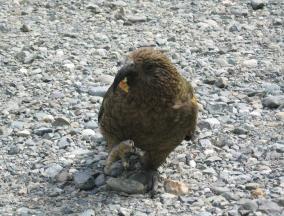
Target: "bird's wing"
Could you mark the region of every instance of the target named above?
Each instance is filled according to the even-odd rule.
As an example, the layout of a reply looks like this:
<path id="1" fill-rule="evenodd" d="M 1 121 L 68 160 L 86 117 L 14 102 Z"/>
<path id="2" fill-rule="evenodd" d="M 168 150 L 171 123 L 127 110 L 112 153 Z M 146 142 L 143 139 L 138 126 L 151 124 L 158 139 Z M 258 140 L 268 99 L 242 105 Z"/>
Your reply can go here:
<path id="1" fill-rule="evenodd" d="M 113 95 L 113 85 L 109 87 L 109 88 L 105 94 L 103 99 L 102 104 L 99 111 L 98 116 L 98 121 L 100 125 L 102 118 L 102 115 L 103 117 L 106 102 L 111 95 L 112 93 Z"/>

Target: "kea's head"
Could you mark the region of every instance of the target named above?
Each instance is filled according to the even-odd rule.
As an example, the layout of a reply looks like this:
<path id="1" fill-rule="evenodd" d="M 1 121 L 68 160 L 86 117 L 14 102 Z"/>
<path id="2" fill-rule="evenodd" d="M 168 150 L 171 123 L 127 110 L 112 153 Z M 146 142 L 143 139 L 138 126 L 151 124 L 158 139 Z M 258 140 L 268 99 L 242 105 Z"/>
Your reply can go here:
<path id="1" fill-rule="evenodd" d="M 176 85 L 180 75 L 179 74 L 174 66 L 166 55 L 159 51 L 152 48 L 141 48 L 132 52 L 128 57 L 125 63 L 122 67 L 118 72 L 115 78 L 113 85 L 113 91 L 115 92 L 119 86 L 119 88 L 126 92 L 139 88 L 145 91 L 149 90 L 158 91 L 165 91 L 166 88 Z"/>

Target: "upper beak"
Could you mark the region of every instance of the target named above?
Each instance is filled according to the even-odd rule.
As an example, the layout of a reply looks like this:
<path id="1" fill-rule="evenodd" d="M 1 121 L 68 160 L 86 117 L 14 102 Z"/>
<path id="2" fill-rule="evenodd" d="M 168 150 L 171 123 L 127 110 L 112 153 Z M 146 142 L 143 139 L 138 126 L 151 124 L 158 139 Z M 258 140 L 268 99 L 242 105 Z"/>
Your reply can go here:
<path id="1" fill-rule="evenodd" d="M 127 77 L 130 73 L 134 72 L 134 63 L 129 63 L 125 65 L 118 71 L 118 72 L 114 80 L 113 85 L 113 92 L 115 92 L 116 88 L 117 90 L 117 87 L 122 80 Z"/>

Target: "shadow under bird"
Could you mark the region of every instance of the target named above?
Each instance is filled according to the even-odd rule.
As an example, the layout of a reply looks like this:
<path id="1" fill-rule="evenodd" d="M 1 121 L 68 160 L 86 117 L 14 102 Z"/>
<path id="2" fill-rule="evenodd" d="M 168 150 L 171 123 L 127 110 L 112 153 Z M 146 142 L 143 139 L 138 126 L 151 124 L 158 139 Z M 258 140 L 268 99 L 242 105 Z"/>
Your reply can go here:
<path id="1" fill-rule="evenodd" d="M 156 49 L 150 48 L 141 48 L 130 53 L 125 65 L 119 70 L 112 84 L 105 95 L 99 112 L 98 119 L 101 131 L 107 142 L 108 147 L 110 151 L 121 142 L 129 139 L 134 141 L 134 146 L 142 149 L 145 153 L 142 159 L 143 169 L 137 180 L 145 179 L 143 183 L 150 189 L 153 185 L 153 180 L 157 173 L 156 170 L 166 159 L 169 154 L 185 139 L 190 139 L 195 131 L 198 111 L 198 104 L 191 85 L 177 70 L 166 55 Z"/>

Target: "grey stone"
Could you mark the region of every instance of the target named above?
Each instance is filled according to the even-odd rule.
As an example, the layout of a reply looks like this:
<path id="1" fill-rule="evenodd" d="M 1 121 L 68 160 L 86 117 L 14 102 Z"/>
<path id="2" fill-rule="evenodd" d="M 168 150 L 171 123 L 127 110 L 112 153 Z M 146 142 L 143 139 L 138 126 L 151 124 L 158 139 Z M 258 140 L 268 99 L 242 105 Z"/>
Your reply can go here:
<path id="1" fill-rule="evenodd" d="M 21 28 L 19 29 L 23 32 L 30 32 L 31 31 L 31 27 L 27 24 L 23 24 Z"/>
<path id="2" fill-rule="evenodd" d="M 226 192 L 227 192 L 231 191 L 227 188 L 225 187 L 220 187 L 216 186 L 218 187 L 211 187 L 211 191 L 218 195 L 220 195 Z"/>
<path id="3" fill-rule="evenodd" d="M 85 7 L 88 9 L 92 12 L 96 14 L 98 14 L 102 12 L 102 9 L 97 5 L 90 3 Z"/>
<path id="4" fill-rule="evenodd" d="M 83 190 L 88 190 L 92 189 L 96 186 L 95 179 L 93 175 L 93 172 L 89 170 L 85 170 L 81 171 L 78 171 L 74 173 L 73 178 L 74 182 L 76 187 Z"/>
<path id="5" fill-rule="evenodd" d="M 183 203 L 190 204 L 192 204 L 198 200 L 199 199 L 195 197 L 183 196 L 179 196 L 179 200 Z"/>
<path id="6" fill-rule="evenodd" d="M 85 210 L 81 213 L 77 214 L 80 216 L 95 216 L 96 215 L 93 209 L 89 209 Z"/>
<path id="7" fill-rule="evenodd" d="M 93 87 L 90 87 L 88 91 L 89 94 L 93 96 L 98 96 L 103 97 L 108 89 L 110 87 L 108 86 L 97 86 Z"/>
<path id="8" fill-rule="evenodd" d="M 69 119 L 63 116 L 59 117 L 56 117 L 53 122 L 52 125 L 55 127 L 59 126 L 63 126 L 70 125 L 70 123 Z"/>
<path id="9" fill-rule="evenodd" d="M 60 173 L 60 171 L 64 168 L 58 164 L 52 164 L 50 165 L 46 168 L 42 174 L 47 177 L 53 178 L 57 176 L 56 175 Z"/>
<path id="10" fill-rule="evenodd" d="M 203 120 L 199 121 L 198 125 L 201 130 L 206 128 L 207 129 L 212 129 L 219 128 L 220 126 L 220 121 L 218 119 L 214 118 L 210 118 Z"/>
<path id="11" fill-rule="evenodd" d="M 39 136 L 43 136 L 44 134 L 51 133 L 53 132 L 52 128 L 40 127 L 42 128 L 34 129 L 34 134 L 35 134 Z"/>
<path id="12" fill-rule="evenodd" d="M 251 5 L 254 10 L 256 10 L 264 8 L 264 7 L 266 3 L 266 1 L 264 0 L 251 0 Z"/>
<path id="13" fill-rule="evenodd" d="M 228 79 L 224 77 L 220 77 L 215 83 L 216 86 L 220 88 L 224 88 L 228 86 Z"/>
<path id="14" fill-rule="evenodd" d="M 257 210 L 258 209 L 258 205 L 256 201 L 247 199 L 241 199 L 239 202 L 240 206 L 239 210 L 248 210 L 253 212 Z"/>
<path id="15" fill-rule="evenodd" d="M 85 128 L 88 129 L 93 129 L 93 130 L 98 128 L 98 123 L 94 121 L 90 121 L 86 123 L 85 124 Z"/>
<path id="16" fill-rule="evenodd" d="M 248 132 L 249 131 L 245 129 L 240 127 L 236 127 L 238 128 L 234 128 L 233 133 L 239 135 L 247 134 Z"/>
<path id="17" fill-rule="evenodd" d="M 284 209 L 280 207 L 277 203 L 267 200 L 260 200 L 259 203 L 259 208 L 258 210 L 265 213 L 269 215 L 275 215 L 281 213 L 281 211 Z"/>
<path id="18" fill-rule="evenodd" d="M 11 149 L 8 150 L 8 154 L 11 155 L 15 155 L 19 153 L 21 151 L 19 147 L 17 146 L 13 146 L 9 148 Z"/>
<path id="19" fill-rule="evenodd" d="M 61 149 L 63 149 L 69 146 L 70 146 L 70 139 L 67 137 L 62 137 L 58 142 L 58 147 Z"/>
<path id="20" fill-rule="evenodd" d="M 105 175 L 103 174 L 101 174 L 97 176 L 95 180 L 95 183 L 97 187 L 99 187 L 105 184 L 106 178 L 105 180 Z"/>
<path id="21" fill-rule="evenodd" d="M 264 107 L 273 108 L 278 108 L 280 106 L 284 106 L 284 95 L 280 95 L 278 96 L 269 96 L 263 99 L 262 102 L 262 103 Z"/>
<path id="22" fill-rule="evenodd" d="M 143 184 L 139 182 L 134 180 L 128 179 L 115 178 L 111 177 L 106 182 L 107 185 L 109 189 L 120 192 L 124 192 L 130 194 L 140 194 L 145 192 L 145 188 Z"/>
<path id="23" fill-rule="evenodd" d="M 147 17 L 143 15 L 130 15 L 126 17 L 127 21 L 130 23 L 138 23 L 147 21 Z"/>
<path id="24" fill-rule="evenodd" d="M 250 190 L 258 188 L 260 188 L 260 184 L 259 183 L 251 182 L 252 183 L 247 183 L 245 186 L 246 189 Z"/>

